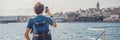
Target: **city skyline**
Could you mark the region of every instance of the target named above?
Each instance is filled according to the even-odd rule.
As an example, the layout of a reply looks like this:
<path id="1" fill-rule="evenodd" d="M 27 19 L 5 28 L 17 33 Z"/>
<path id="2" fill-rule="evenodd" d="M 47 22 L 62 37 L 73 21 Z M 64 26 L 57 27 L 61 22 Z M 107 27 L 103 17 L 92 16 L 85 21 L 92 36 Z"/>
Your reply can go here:
<path id="1" fill-rule="evenodd" d="M 1 0 L 0 3 L 1 3 L 0 6 L 1 4 L 0 9 L 3 10 L 14 10 L 20 8 L 33 8 L 34 4 L 38 1 L 44 4 L 46 5 L 44 6 L 49 6 L 49 7 L 51 11 L 51 13 L 62 12 L 60 11 L 64 12 L 73 11 L 79 10 L 79 8 L 83 9 L 92 8 L 96 8 L 97 1 L 99 1 L 100 7 L 101 8 L 114 7 L 120 6 L 120 1 L 118 0 L 11 0 L 13 1 L 9 0 L 11 1 L 7 0 Z M 5 14 L 10 15 L 34 15 L 34 13 L 30 14 L 28 13 L 24 14 L 23 12 L 23 14 L 15 13 L 10 14 L 12 13 L 9 14 L 5 13 L 0 13 L 0 15 L 7 15 Z"/>

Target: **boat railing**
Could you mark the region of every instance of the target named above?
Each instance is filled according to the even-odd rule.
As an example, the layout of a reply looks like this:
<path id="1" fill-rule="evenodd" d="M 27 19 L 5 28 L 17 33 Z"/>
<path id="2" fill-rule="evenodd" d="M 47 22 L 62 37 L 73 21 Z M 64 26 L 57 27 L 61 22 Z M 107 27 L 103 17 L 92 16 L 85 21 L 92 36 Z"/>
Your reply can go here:
<path id="1" fill-rule="evenodd" d="M 108 28 L 112 28 L 116 27 L 120 28 L 120 26 L 103 26 L 101 27 L 89 27 L 88 30 L 95 31 L 102 31 L 102 33 L 100 33 L 97 37 L 93 38 L 89 38 L 89 39 L 96 40 L 105 40 L 106 33 L 105 35 L 106 31 L 105 29 Z M 98 38 L 102 37 L 101 38 L 101 39 Z"/>

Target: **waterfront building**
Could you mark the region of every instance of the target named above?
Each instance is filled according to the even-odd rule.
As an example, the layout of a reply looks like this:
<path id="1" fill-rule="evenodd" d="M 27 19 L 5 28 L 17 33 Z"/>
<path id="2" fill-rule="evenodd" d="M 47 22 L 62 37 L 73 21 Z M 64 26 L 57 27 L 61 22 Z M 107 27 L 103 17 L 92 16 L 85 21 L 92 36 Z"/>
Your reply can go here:
<path id="1" fill-rule="evenodd" d="M 70 22 L 75 22 L 78 18 L 79 16 L 80 15 L 75 12 L 67 12 L 64 14 L 67 14 L 67 19 L 65 19 L 65 21 Z"/>
<path id="2" fill-rule="evenodd" d="M 89 11 L 88 16 L 96 16 L 101 14 L 100 10 L 99 10 L 96 8 L 89 8 L 88 11 L 88 13 Z"/>
<path id="3" fill-rule="evenodd" d="M 110 15 L 110 17 L 104 18 L 103 22 L 104 21 L 111 22 L 120 22 L 120 17 L 119 19 L 120 15 Z"/>
<path id="4" fill-rule="evenodd" d="M 87 17 L 88 15 L 87 11 L 83 10 L 81 10 L 80 14 L 79 12 L 79 17 Z"/>
<path id="5" fill-rule="evenodd" d="M 66 18 L 67 20 L 67 14 L 64 13 L 64 15 L 61 11 L 60 13 L 56 13 L 53 15 L 54 17 L 57 22 L 63 22 Z"/>
<path id="6" fill-rule="evenodd" d="M 21 23 L 26 22 L 31 18 L 35 16 L 18 16 L 17 21 L 19 22 L 23 22 Z"/>

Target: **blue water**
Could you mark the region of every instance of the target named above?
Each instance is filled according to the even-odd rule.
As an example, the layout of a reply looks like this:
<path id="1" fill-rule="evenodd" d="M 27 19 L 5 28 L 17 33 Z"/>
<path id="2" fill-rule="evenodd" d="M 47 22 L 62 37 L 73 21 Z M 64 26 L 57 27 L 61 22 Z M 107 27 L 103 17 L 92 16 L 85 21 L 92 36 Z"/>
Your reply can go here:
<path id="1" fill-rule="evenodd" d="M 58 24 L 57 27 L 58 28 L 54 28 L 50 26 L 50 28 L 52 35 L 52 39 L 55 40 L 90 40 L 89 37 L 93 37 L 97 36 L 102 32 L 100 31 L 92 31 L 88 30 L 89 27 L 93 27 L 108 26 L 120 26 L 120 23 L 56 23 Z M 7 24 L 0 24 L 0 40 L 25 40 L 24 36 L 24 32 L 26 27 L 26 23 L 11 23 Z M 106 32 L 105 34 L 106 34 L 105 38 L 107 39 L 105 40 L 120 40 L 120 30 L 119 32 L 120 28 L 120 27 L 116 28 L 105 28 Z M 113 35 L 114 34 L 116 35 Z M 31 35 L 30 36 L 31 38 Z"/>

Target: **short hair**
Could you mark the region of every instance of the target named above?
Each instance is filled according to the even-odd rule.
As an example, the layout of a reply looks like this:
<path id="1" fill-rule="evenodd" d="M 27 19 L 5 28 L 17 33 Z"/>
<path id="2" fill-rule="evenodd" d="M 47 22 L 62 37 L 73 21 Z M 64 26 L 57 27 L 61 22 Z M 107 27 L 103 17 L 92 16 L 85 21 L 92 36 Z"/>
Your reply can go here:
<path id="1" fill-rule="evenodd" d="M 36 14 L 41 14 L 42 13 L 44 9 L 44 5 L 39 2 L 37 2 L 34 7 L 34 10 Z"/>

